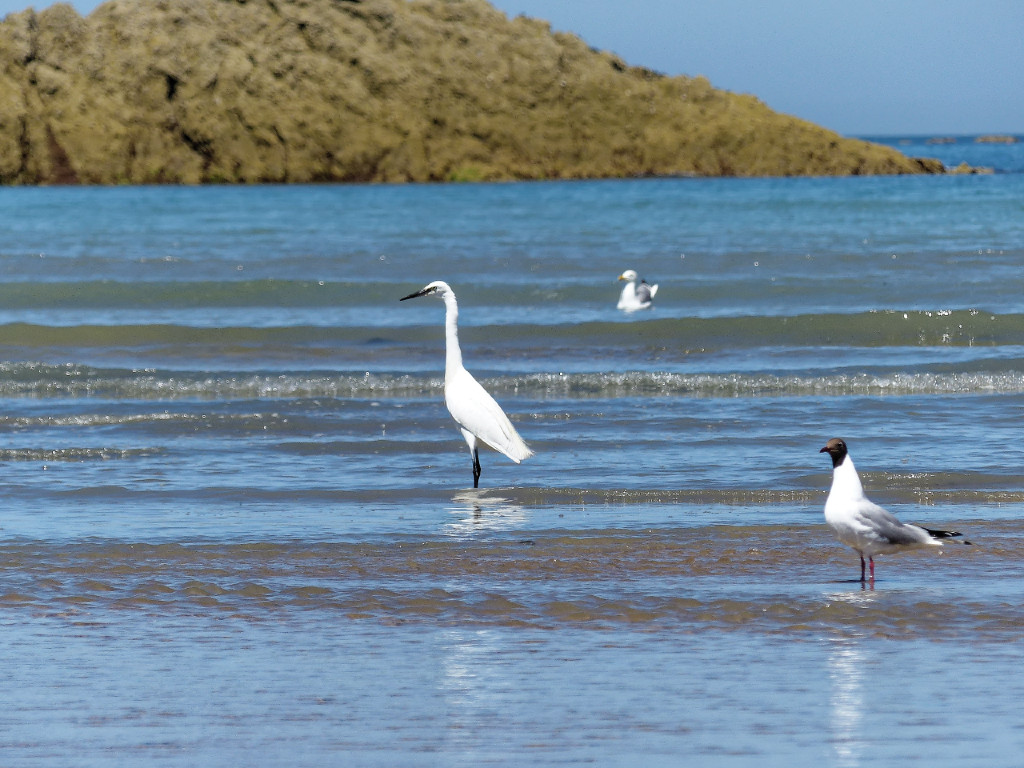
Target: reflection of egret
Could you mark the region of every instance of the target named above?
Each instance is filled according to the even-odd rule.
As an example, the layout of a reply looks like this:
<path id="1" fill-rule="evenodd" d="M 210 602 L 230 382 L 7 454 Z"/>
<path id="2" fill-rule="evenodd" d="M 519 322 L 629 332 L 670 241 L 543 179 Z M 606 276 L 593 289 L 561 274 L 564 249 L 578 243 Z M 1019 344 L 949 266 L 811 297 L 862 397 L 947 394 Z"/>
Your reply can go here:
<path id="1" fill-rule="evenodd" d="M 533 455 L 498 404 L 463 366 L 457 326 L 458 310 L 455 294 L 444 281 L 434 281 L 419 291 L 404 297 L 400 301 L 427 295 L 436 295 L 444 300 L 446 309 L 446 340 L 445 403 L 453 418 L 459 425 L 470 450 L 473 462 L 474 488 L 478 487 L 481 470 L 478 451 L 478 439 L 517 463 Z"/>
<path id="2" fill-rule="evenodd" d="M 505 657 L 508 649 L 500 644 L 500 634 L 492 630 L 473 630 L 458 628 L 448 628 L 441 633 L 440 660 L 442 676 L 440 683 L 444 709 L 444 737 L 449 741 L 448 748 L 460 756 L 466 765 L 477 765 L 488 761 L 489 750 L 494 748 L 486 736 L 494 723 L 509 706 L 509 696 L 521 689 L 521 681 L 509 679 L 509 663 Z"/>
<path id="3" fill-rule="evenodd" d="M 492 531 L 508 530 L 520 528 L 527 517 L 526 512 L 522 507 L 506 498 L 486 495 L 481 492 L 467 491 L 454 496 L 452 500 L 454 505 L 448 510 L 458 517 L 444 526 L 447 533 L 456 537 L 466 537 L 483 530 Z"/>
<path id="4" fill-rule="evenodd" d="M 864 651 L 853 641 L 835 640 L 828 658 L 829 677 L 831 682 L 831 716 L 830 721 L 831 741 L 839 766 L 858 766 L 865 739 L 861 732 L 864 703 L 863 683 L 865 659 Z"/>
<path id="5" fill-rule="evenodd" d="M 891 553 L 924 546 L 941 546 L 944 540 L 963 535 L 958 532 L 928 529 L 917 525 L 903 523 L 888 511 L 866 498 L 862 485 L 844 441 L 834 437 L 819 451 L 830 455 L 833 465 L 833 479 L 824 510 L 825 520 L 840 540 L 860 553 L 861 582 L 865 581 L 865 555 L 870 563 L 870 578 L 874 581 L 874 568 L 873 555 Z"/>
<path id="6" fill-rule="evenodd" d="M 650 285 L 643 280 L 637 285 L 638 275 L 633 269 L 624 271 L 618 278 L 619 281 L 627 281 L 620 295 L 617 308 L 622 310 L 633 311 L 650 307 L 658 289 L 658 284 Z"/>

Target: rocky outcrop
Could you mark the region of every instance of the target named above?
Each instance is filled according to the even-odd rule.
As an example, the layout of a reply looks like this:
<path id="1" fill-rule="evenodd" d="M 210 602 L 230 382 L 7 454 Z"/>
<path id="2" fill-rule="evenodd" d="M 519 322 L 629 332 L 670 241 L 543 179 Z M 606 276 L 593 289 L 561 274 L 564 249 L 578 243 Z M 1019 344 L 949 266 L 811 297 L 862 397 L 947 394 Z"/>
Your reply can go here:
<path id="1" fill-rule="evenodd" d="M 9 15 L 0 25 L 0 184 L 244 183 L 342 181 L 403 181 L 592 178 L 656 175 L 732 176 L 926 173 L 943 172 L 941 163 L 911 159 L 893 149 L 843 137 L 802 120 L 775 113 L 754 97 L 717 90 L 703 77 L 667 77 L 592 49 L 574 35 L 552 33 L 547 23 L 523 17 L 511 19 L 482 0 L 109 0 L 84 19 L 66 4 Z"/>

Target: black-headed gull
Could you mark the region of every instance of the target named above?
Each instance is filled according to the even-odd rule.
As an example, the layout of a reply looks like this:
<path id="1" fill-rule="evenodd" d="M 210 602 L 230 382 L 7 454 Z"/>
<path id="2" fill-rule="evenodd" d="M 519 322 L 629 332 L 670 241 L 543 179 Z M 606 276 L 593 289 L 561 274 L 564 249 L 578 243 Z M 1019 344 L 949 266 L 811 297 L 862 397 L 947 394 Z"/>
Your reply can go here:
<path id="1" fill-rule="evenodd" d="M 833 479 L 824 509 L 825 520 L 841 542 L 851 547 L 859 553 L 861 566 L 861 581 L 865 582 L 865 556 L 870 564 L 870 578 L 874 580 L 873 555 L 891 553 L 924 546 L 941 546 L 944 539 L 963 536 L 958 532 L 928 529 L 918 525 L 903 523 L 888 511 L 866 498 L 861 482 L 844 440 L 834 437 L 819 451 L 830 455 L 833 466 Z"/>

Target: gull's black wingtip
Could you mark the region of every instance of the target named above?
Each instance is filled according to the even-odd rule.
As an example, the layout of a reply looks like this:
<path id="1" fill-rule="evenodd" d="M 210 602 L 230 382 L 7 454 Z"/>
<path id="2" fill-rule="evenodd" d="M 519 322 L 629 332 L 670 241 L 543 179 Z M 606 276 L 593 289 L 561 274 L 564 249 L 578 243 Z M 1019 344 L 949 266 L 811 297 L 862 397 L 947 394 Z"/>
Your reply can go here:
<path id="1" fill-rule="evenodd" d="M 933 539 L 946 539 L 962 537 L 963 533 L 956 531 L 949 531 L 924 528 L 924 529 Z M 959 542 L 956 542 L 965 545 L 972 545 L 971 541 L 963 540 Z"/>

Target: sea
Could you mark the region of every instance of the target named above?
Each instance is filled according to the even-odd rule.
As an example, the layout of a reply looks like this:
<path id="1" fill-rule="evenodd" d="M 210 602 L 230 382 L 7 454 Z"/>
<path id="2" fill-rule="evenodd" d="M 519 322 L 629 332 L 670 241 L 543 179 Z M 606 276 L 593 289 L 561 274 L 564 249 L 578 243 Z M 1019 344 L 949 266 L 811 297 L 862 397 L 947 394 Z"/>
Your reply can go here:
<path id="1" fill-rule="evenodd" d="M 886 137 L 904 152 L 993 169 L 993 173 L 903 177 L 561 181 L 501 184 L 0 188 L 0 766 L 707 766 L 1018 765 L 1024 742 L 1024 144 Z M 970 544 L 877 557 L 875 583 L 860 583 L 858 554 L 836 541 L 822 520 L 832 467 L 820 450 L 831 437 L 845 438 L 869 496 L 909 522 L 961 531 Z M 456 292 L 464 364 L 501 405 L 536 455 L 520 464 L 483 449 L 480 488 L 473 488 L 470 452 L 444 406 L 444 304 L 431 297 L 398 301 L 437 279 Z M 627 314 L 615 307 L 627 268 L 659 287 L 652 308 Z"/>

